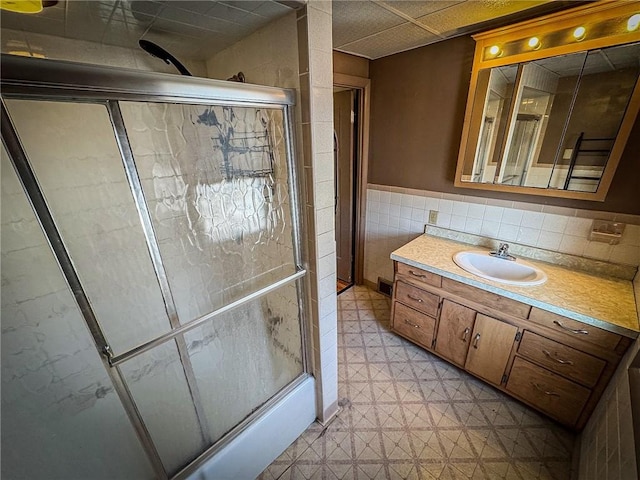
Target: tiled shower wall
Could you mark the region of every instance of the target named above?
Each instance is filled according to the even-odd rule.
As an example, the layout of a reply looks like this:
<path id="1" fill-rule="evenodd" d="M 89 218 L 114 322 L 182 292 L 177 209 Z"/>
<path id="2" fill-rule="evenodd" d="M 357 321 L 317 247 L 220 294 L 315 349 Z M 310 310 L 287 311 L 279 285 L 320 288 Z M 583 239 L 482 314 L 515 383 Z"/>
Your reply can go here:
<path id="1" fill-rule="evenodd" d="M 333 129 L 332 5 L 330 1 L 313 0 L 308 2 L 306 7 L 298 10 L 298 34 L 302 125 L 301 140 L 298 144 L 300 155 L 303 160 L 303 171 L 306 197 L 304 201 L 307 237 L 312 324 L 312 356 L 314 377 L 318 383 L 317 393 L 318 419 L 323 422 L 329 421 L 338 410 L 337 335 L 336 257 L 335 250 Z"/>
<path id="2" fill-rule="evenodd" d="M 141 49 L 133 49 L 48 35 L 11 30 L 3 28 L 1 40 L 2 53 L 8 53 L 17 51 L 36 56 L 57 60 L 64 60 L 97 65 L 101 65 L 164 73 L 178 73 L 174 66 L 166 64 L 159 59 L 153 57 Z M 206 77 L 206 66 L 204 62 L 194 61 L 184 59 L 183 63 L 194 76 Z"/>
<path id="3" fill-rule="evenodd" d="M 391 252 L 422 233 L 429 220 L 429 211 L 438 211 L 436 226 L 476 234 L 507 242 L 512 242 L 601 260 L 638 266 L 640 262 L 640 216 L 617 214 L 476 197 L 369 184 L 367 194 L 366 238 L 364 280 L 376 284 L 379 277 L 393 280 L 393 265 L 389 257 Z M 594 218 L 615 220 L 627 224 L 620 243 L 616 246 L 588 240 L 589 232 Z"/>

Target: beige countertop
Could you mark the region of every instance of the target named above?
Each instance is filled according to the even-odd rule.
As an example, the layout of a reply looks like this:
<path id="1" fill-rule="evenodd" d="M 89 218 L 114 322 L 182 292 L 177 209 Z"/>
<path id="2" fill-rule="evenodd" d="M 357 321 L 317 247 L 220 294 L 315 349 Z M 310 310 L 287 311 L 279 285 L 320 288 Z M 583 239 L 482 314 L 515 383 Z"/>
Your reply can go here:
<path id="1" fill-rule="evenodd" d="M 425 234 L 398 249 L 391 254 L 392 259 L 430 272 L 552 312 L 632 338 L 637 338 L 640 331 L 632 282 L 612 277 L 604 277 L 527 258 L 522 259 L 543 270 L 548 278 L 545 283 L 535 286 L 516 286 L 496 282 L 468 273 L 453 262 L 452 257 L 457 252 L 467 250 L 483 250 L 477 246 Z"/>

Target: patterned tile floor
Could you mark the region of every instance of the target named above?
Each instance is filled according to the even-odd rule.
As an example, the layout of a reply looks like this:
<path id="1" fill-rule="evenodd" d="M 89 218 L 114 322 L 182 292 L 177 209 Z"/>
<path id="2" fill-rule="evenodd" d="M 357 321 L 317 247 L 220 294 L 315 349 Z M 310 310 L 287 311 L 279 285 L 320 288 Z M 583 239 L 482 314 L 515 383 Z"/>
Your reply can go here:
<path id="1" fill-rule="evenodd" d="M 571 460 L 574 438 L 573 434 L 525 406 L 389 331 L 390 300 L 368 288 L 357 285 L 338 296 L 338 353 L 340 413 L 325 429 L 316 422 L 259 476 L 260 480 L 283 479 L 348 479 L 492 479 L 532 480 L 537 479 L 569 480 L 571 476 Z"/>

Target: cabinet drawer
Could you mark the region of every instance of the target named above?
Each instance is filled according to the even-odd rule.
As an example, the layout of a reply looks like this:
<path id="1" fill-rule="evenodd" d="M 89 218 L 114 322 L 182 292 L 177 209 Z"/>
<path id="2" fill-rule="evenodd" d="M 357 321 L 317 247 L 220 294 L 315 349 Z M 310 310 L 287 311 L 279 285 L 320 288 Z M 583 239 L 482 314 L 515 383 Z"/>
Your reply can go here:
<path id="1" fill-rule="evenodd" d="M 561 335 L 565 339 L 576 339 L 594 344 L 607 349 L 614 350 L 618 344 L 621 337 L 614 333 L 574 320 L 543 310 L 534 307 L 531 311 L 530 320 L 550 328 Z"/>
<path id="2" fill-rule="evenodd" d="M 597 382 L 607 362 L 598 358 L 570 347 L 528 331 L 526 331 L 519 346 L 518 353 L 548 368 L 553 371 L 588 387 L 593 387 Z"/>
<path id="3" fill-rule="evenodd" d="M 527 318 L 532 307 L 514 300 L 473 287 L 446 278 L 442 278 L 442 288 L 452 293 L 494 309 L 504 313 L 513 315 L 522 318 Z"/>
<path id="4" fill-rule="evenodd" d="M 434 336 L 436 322 L 435 318 L 431 317 L 395 301 L 394 307 L 393 328 L 395 331 L 427 348 L 431 348 Z"/>
<path id="5" fill-rule="evenodd" d="M 567 425 L 575 425 L 590 395 L 590 390 L 547 370 L 531 363 L 519 357 L 516 357 L 506 386 L 506 390 Z"/>
<path id="6" fill-rule="evenodd" d="M 396 285 L 395 300 L 396 300 L 432 316 L 437 316 L 439 300 L 440 300 L 439 296 L 433 294 L 420 289 L 414 286 L 398 281 Z"/>
<path id="7" fill-rule="evenodd" d="M 441 276 L 400 262 L 397 265 L 397 271 L 399 275 L 404 275 L 417 281 L 423 282 L 430 285 L 440 288 L 441 286 Z"/>

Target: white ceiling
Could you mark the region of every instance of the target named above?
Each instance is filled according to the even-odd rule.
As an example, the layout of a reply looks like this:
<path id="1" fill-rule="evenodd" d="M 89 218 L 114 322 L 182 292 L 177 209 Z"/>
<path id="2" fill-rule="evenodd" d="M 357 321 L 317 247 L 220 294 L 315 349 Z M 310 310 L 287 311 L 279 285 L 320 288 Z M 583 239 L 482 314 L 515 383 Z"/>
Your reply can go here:
<path id="1" fill-rule="evenodd" d="M 2 11 L 0 19 L 4 40 L 10 32 L 32 32 L 95 42 L 123 47 L 138 48 L 138 40 L 145 39 L 160 45 L 179 59 L 203 61 L 274 20 L 302 6 L 306 2 L 293 0 L 201 0 L 197 1 L 177 0 L 109 0 L 97 1 L 61 0 L 54 6 L 46 8 L 40 14 L 26 15 Z M 430 1 L 380 0 L 333 1 L 333 40 L 335 49 L 371 59 L 375 59 L 460 35 L 515 21 L 562 8 L 573 2 L 514 0 L 434 0 Z"/>

